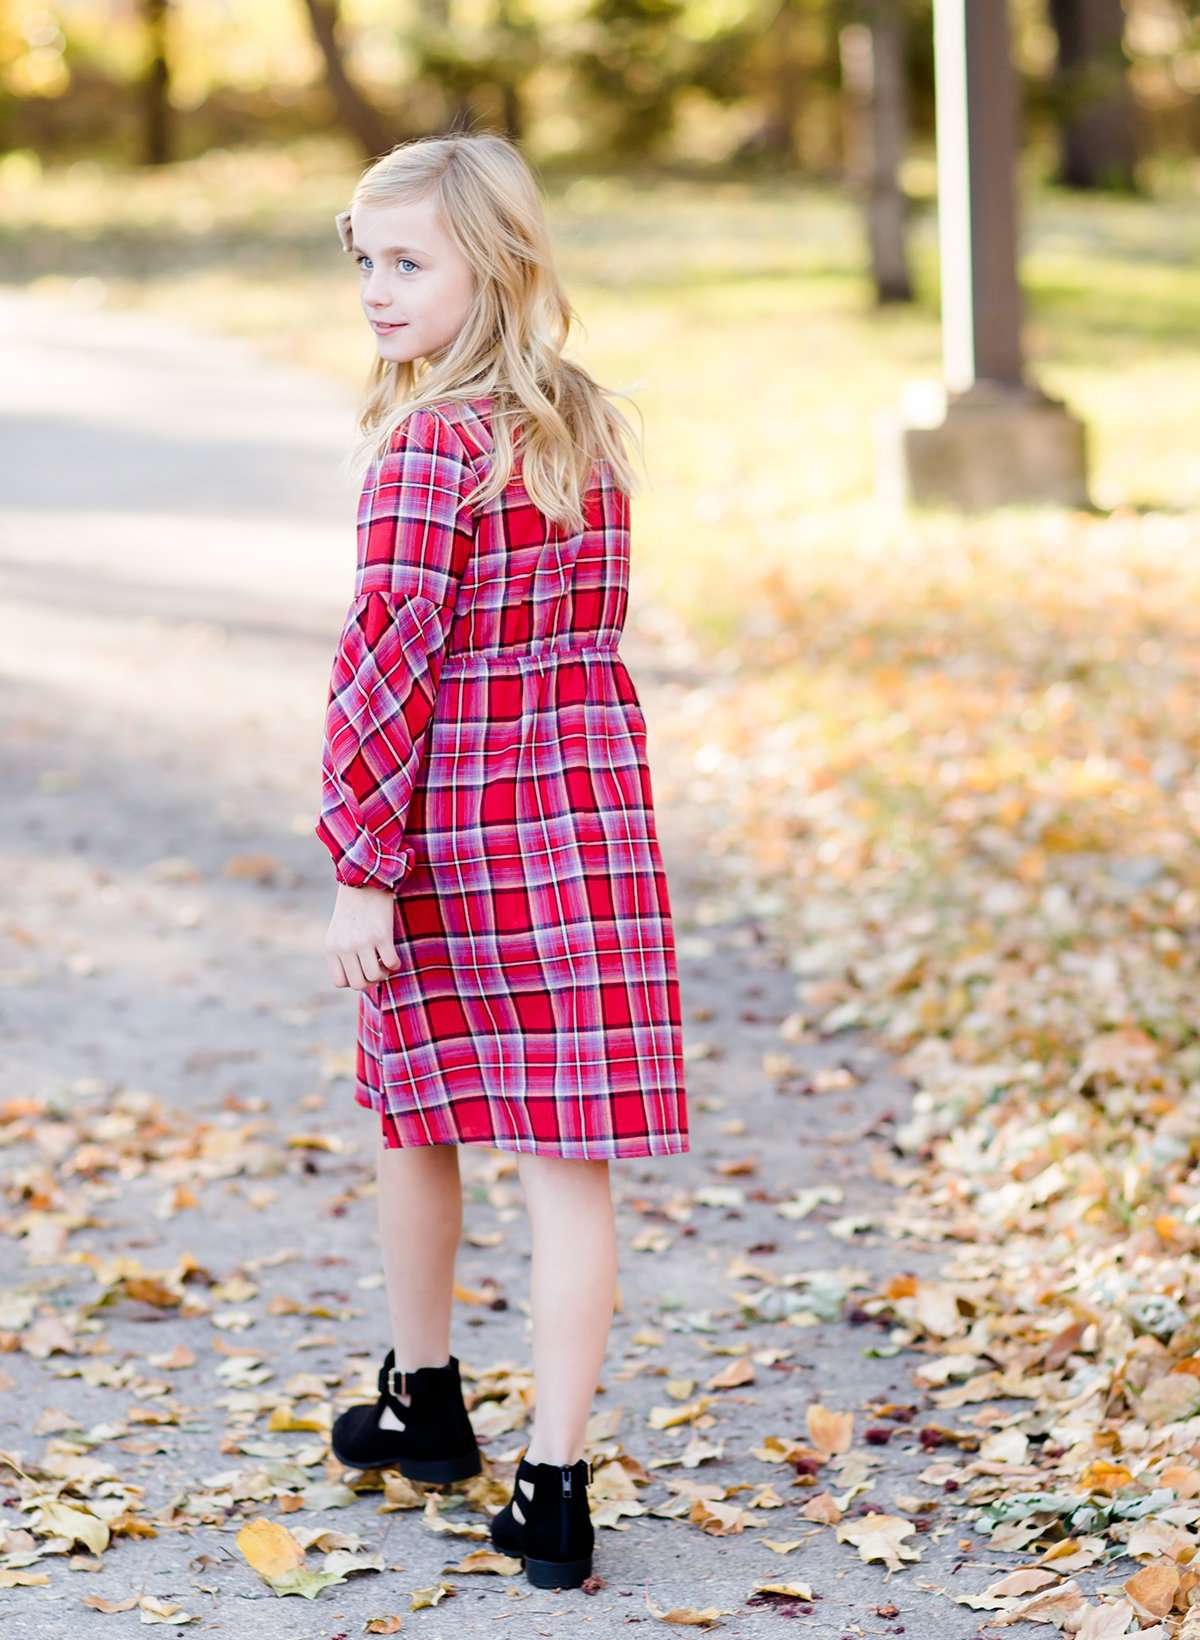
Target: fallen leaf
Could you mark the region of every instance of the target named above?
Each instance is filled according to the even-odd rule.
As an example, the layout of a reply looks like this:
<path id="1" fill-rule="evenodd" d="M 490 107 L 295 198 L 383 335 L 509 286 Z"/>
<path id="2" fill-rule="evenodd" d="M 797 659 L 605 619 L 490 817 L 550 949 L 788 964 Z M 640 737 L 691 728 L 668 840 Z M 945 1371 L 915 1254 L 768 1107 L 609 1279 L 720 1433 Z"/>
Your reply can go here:
<path id="1" fill-rule="evenodd" d="M 252 1568 L 269 1581 L 302 1565 L 305 1551 L 289 1528 L 265 1517 L 255 1517 L 241 1528 L 235 1538 L 236 1545 Z"/>
<path id="2" fill-rule="evenodd" d="M 454 1565 L 446 1567 L 446 1571 L 454 1571 L 468 1573 L 495 1573 L 501 1575 L 512 1575 L 522 1570 L 523 1562 L 519 1557 L 508 1556 L 492 1549 L 481 1548 L 469 1552 L 464 1558 Z"/>
<path id="3" fill-rule="evenodd" d="M 756 1381 L 753 1365 L 746 1357 L 731 1361 L 706 1381 L 706 1389 L 717 1390 L 737 1387 Z"/>
<path id="4" fill-rule="evenodd" d="M 772 1583 L 755 1583 L 753 1592 L 757 1594 L 777 1594 L 807 1601 L 815 1599 L 810 1585 L 804 1582 Z"/>
<path id="5" fill-rule="evenodd" d="M 1134 1617 L 1133 1607 L 1126 1599 L 1089 1609 L 1075 1636 L 1075 1640 L 1120 1640 L 1127 1632 Z"/>
<path id="6" fill-rule="evenodd" d="M 1123 1589 L 1138 1616 L 1163 1617 L 1171 1612 L 1180 1583 L 1180 1568 L 1172 1562 L 1159 1562 L 1144 1567 L 1124 1582 Z"/>
<path id="7" fill-rule="evenodd" d="M 719 1626 L 720 1617 L 734 1614 L 730 1611 L 712 1606 L 701 1609 L 689 1606 L 664 1609 L 655 1606 L 647 1591 L 645 1598 L 646 1607 L 654 1617 L 669 1624 L 704 1627 Z"/>
<path id="8" fill-rule="evenodd" d="M 913 1561 L 921 1558 L 920 1551 L 901 1541 L 915 1530 L 914 1524 L 904 1518 L 880 1513 L 871 1514 L 842 1521 L 836 1528 L 837 1541 L 849 1541 L 857 1546 L 864 1562 L 883 1560 L 891 1570 L 898 1570 L 905 1561 Z"/>
<path id="9" fill-rule="evenodd" d="M 852 1412 L 838 1413 L 819 1403 L 811 1403 L 807 1409 L 806 1420 L 809 1436 L 820 1454 L 831 1455 L 847 1451 L 851 1445 L 854 1417 Z"/>
<path id="10" fill-rule="evenodd" d="M 410 1610 L 418 1610 L 436 1606 L 444 1596 L 455 1594 L 454 1586 L 440 1581 L 438 1584 L 411 1590 L 410 1603 Z"/>

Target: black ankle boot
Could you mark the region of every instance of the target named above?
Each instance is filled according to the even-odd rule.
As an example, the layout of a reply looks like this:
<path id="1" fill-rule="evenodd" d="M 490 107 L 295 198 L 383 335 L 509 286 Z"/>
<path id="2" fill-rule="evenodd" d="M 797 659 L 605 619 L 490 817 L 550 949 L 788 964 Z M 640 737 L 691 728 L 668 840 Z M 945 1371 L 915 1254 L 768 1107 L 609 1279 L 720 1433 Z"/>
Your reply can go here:
<path id="1" fill-rule="evenodd" d="M 508 1554 L 523 1557 L 528 1581 L 540 1588 L 570 1588 L 579 1586 L 592 1572 L 594 1536 L 586 1489 L 592 1478 L 590 1462 L 583 1457 L 571 1466 L 548 1463 L 531 1464 L 522 1455 L 514 1481 L 512 1500 L 490 1521 L 490 1534 L 494 1547 Z M 527 1496 L 520 1481 L 529 1481 L 533 1487 L 533 1497 Z M 523 1521 L 513 1513 L 513 1500 L 519 1505 Z"/>
<path id="2" fill-rule="evenodd" d="M 351 1406 L 332 1423 L 331 1448 L 341 1463 L 356 1469 L 395 1468 L 410 1479 L 428 1482 L 446 1482 L 467 1478 L 482 1471 L 480 1452 L 462 1395 L 459 1362 L 454 1355 L 443 1365 L 398 1372 L 394 1367 L 394 1350 L 389 1349 L 378 1375 L 379 1397 L 375 1403 Z M 379 1418 L 388 1406 L 404 1426 L 403 1430 L 379 1426 Z M 398 1394 L 409 1394 L 412 1400 L 407 1405 L 397 1399 Z"/>

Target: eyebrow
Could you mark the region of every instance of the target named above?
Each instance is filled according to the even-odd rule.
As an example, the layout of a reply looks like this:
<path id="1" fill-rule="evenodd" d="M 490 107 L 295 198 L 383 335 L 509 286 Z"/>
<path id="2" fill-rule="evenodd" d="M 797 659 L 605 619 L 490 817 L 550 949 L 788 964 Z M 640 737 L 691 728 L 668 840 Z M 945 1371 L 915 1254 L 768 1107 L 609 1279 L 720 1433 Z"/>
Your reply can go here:
<path id="1" fill-rule="evenodd" d="M 422 256 L 430 254 L 414 246 L 399 246 L 386 247 L 381 254 L 385 255 L 412 252 Z M 371 254 L 364 251 L 362 247 L 352 243 L 351 250 L 366 254 Z"/>

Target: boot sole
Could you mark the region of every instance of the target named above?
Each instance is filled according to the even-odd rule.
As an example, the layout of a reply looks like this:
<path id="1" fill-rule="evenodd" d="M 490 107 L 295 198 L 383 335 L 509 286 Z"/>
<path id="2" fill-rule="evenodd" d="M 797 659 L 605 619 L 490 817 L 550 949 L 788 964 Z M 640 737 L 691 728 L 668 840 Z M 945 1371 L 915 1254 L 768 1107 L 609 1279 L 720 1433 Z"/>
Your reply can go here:
<path id="1" fill-rule="evenodd" d="M 454 1458 L 426 1460 L 418 1460 L 394 1456 L 374 1461 L 359 1457 L 353 1458 L 343 1455 L 338 1449 L 335 1443 L 331 1442 L 331 1449 L 340 1462 L 348 1467 L 360 1470 L 375 1469 L 396 1469 L 407 1478 L 429 1482 L 446 1482 L 469 1478 L 483 1471 L 479 1454 L 469 1454 Z"/>
<path id="2" fill-rule="evenodd" d="M 508 1546 L 494 1534 L 490 1534 L 493 1547 L 505 1554 L 523 1560 L 528 1580 L 535 1586 L 541 1588 L 568 1588 L 577 1587 L 591 1575 L 593 1567 L 593 1555 L 569 1561 L 556 1561 L 527 1556 L 520 1548 Z"/>
<path id="3" fill-rule="evenodd" d="M 592 1573 L 592 1556 L 583 1559 L 561 1562 L 525 1557 L 525 1569 L 528 1580 L 536 1587 L 566 1589 L 580 1586 Z"/>

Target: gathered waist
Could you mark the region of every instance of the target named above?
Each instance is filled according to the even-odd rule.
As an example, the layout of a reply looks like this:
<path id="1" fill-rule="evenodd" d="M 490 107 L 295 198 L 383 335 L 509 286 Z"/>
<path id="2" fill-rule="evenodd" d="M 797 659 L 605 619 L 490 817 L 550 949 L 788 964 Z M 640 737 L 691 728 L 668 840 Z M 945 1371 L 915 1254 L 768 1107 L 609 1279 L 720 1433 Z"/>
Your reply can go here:
<path id="1" fill-rule="evenodd" d="M 564 660 L 587 660 L 597 658 L 619 658 L 619 642 L 613 639 L 602 639 L 580 644 L 551 643 L 541 648 L 529 647 L 503 650 L 465 649 L 446 653 L 442 667 L 442 675 L 537 670 Z"/>

